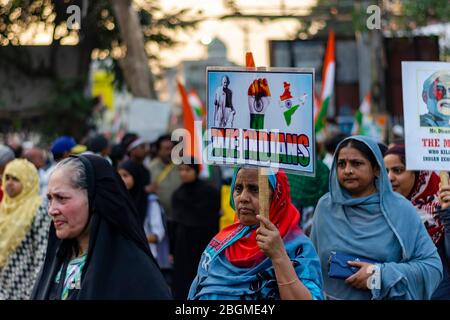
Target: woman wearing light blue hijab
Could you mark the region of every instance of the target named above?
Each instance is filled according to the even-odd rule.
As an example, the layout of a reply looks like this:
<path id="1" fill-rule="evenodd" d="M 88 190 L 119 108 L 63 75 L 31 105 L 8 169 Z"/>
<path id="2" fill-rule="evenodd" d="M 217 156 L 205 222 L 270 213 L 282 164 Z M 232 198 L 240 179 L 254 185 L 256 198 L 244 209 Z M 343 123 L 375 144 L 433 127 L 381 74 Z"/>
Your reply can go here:
<path id="1" fill-rule="evenodd" d="M 353 136 L 342 141 L 338 147 L 334 157 L 329 180 L 329 192 L 320 199 L 315 211 L 311 237 L 320 258 L 324 280 L 324 290 L 328 299 L 429 299 L 441 281 L 442 275 L 442 266 L 438 253 L 425 228 L 411 203 L 403 197 L 393 191 L 385 169 L 382 155 L 376 142 L 370 138 L 361 136 Z M 334 252 L 362 259 L 369 259 L 377 263 L 349 262 L 348 265 L 359 269 L 356 273 L 344 279 L 329 276 L 329 259 Z"/>

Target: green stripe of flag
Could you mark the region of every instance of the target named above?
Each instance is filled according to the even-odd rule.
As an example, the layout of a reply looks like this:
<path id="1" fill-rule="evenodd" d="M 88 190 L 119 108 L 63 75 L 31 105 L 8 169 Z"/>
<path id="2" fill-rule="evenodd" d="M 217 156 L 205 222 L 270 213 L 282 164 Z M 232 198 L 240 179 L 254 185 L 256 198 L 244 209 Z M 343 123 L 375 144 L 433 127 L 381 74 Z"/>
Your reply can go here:
<path id="1" fill-rule="evenodd" d="M 319 114 L 316 120 L 315 127 L 315 132 L 317 133 L 321 131 L 325 126 L 325 120 L 329 103 L 330 97 L 327 97 L 322 103 L 321 110 L 320 108 Z"/>
<path id="2" fill-rule="evenodd" d="M 362 128 L 362 124 L 363 116 L 362 112 L 358 109 L 355 113 L 355 123 L 356 127 L 353 133 L 351 134 L 357 135 L 361 134 Z"/>

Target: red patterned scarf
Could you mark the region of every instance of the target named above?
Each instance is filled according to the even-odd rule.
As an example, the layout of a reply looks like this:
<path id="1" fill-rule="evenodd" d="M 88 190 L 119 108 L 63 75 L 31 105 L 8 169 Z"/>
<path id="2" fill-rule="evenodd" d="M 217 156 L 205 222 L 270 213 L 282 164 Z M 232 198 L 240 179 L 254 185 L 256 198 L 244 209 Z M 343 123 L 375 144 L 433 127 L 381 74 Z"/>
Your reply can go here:
<path id="1" fill-rule="evenodd" d="M 437 245 L 442 238 L 444 230 L 444 227 L 436 213 L 435 214 L 437 208 L 440 204 L 438 194 L 440 179 L 436 173 L 432 171 L 416 171 L 414 184 L 409 195 L 407 197 L 416 208 L 421 219 L 434 243 Z M 385 156 L 391 154 L 397 155 L 404 164 L 405 160 L 405 144 L 398 144 L 389 148 L 385 154 Z"/>
<path id="2" fill-rule="evenodd" d="M 443 236 L 444 228 L 439 218 L 435 212 L 440 204 L 438 194 L 440 178 L 434 171 L 419 171 L 416 175 L 415 182 L 409 196 L 407 197 L 417 209 L 422 221 L 427 229 L 430 236 L 435 244 L 439 242 Z"/>

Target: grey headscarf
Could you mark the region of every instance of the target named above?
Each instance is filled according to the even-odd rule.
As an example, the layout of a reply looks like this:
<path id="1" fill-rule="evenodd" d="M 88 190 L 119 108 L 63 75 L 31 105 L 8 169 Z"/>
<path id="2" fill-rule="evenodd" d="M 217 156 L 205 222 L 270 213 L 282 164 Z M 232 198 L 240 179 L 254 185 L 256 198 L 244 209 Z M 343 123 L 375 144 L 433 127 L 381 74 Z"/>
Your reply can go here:
<path id="1" fill-rule="evenodd" d="M 7 146 L 3 145 L 0 145 L 0 166 L 4 166 L 9 162 L 15 159 L 15 155 L 12 149 Z"/>

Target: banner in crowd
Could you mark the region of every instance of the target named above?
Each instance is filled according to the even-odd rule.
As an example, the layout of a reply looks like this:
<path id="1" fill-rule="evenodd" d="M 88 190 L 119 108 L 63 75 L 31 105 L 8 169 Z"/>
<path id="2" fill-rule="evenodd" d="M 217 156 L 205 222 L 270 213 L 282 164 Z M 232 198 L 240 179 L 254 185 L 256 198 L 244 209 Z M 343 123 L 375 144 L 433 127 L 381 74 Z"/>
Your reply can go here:
<path id="1" fill-rule="evenodd" d="M 110 72 L 103 70 L 94 70 L 92 76 L 92 91 L 91 93 L 93 97 L 97 97 L 101 99 L 101 103 L 110 111 L 114 111 L 114 75 Z"/>
<path id="2" fill-rule="evenodd" d="M 165 134 L 168 130 L 169 117 L 170 117 L 171 104 L 167 102 L 163 102 L 156 100 L 141 98 L 133 98 L 128 103 L 122 116 L 122 120 L 126 131 L 138 133 L 136 134 L 148 141 L 155 141 L 160 135 Z"/>
<path id="3" fill-rule="evenodd" d="M 208 67 L 207 72 L 207 99 L 208 163 L 221 164 L 256 165 L 254 166 L 281 168 L 311 175 L 315 175 L 315 151 L 313 113 L 314 73 L 313 69 L 278 68 L 265 71 L 257 71 L 238 68 L 230 68 Z"/>
<path id="4" fill-rule="evenodd" d="M 403 98 L 403 104 L 405 127 L 406 165 L 408 170 L 450 170 L 450 63 L 438 62 L 402 62 Z"/>

